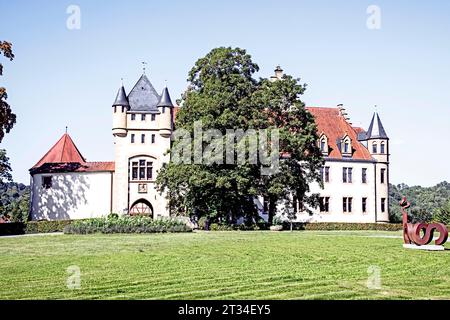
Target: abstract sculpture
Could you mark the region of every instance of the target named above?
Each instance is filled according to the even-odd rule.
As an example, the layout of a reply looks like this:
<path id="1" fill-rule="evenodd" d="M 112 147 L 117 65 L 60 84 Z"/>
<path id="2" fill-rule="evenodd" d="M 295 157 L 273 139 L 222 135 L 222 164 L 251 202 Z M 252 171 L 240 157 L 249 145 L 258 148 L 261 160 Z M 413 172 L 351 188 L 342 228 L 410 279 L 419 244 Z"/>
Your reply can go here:
<path id="1" fill-rule="evenodd" d="M 402 209 L 403 227 L 403 236 L 405 247 L 424 246 L 429 244 L 433 239 L 434 230 L 435 231 L 439 232 L 439 237 L 435 241 L 435 245 L 442 248 L 434 248 L 434 250 L 442 250 L 445 248 L 442 246 L 447 240 L 448 236 L 448 232 L 447 228 L 444 224 L 440 223 L 432 223 L 430 224 L 422 222 L 417 223 L 413 224 L 408 222 L 407 208 L 410 208 L 410 203 L 407 202 L 406 197 L 403 197 L 402 201 L 400 201 L 400 205 Z"/>

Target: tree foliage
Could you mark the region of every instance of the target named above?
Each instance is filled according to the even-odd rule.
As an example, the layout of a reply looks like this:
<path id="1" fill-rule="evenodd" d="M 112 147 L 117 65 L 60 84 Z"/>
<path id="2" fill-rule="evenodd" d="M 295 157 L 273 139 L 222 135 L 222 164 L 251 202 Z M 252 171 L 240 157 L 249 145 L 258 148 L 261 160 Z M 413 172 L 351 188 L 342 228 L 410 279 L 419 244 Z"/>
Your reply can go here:
<path id="1" fill-rule="evenodd" d="M 222 163 L 206 163 L 176 164 L 171 162 L 160 171 L 157 178 L 157 185 L 160 191 L 167 191 L 172 212 L 178 214 L 193 214 L 233 220 L 240 216 L 254 216 L 256 212 L 254 198 L 258 195 L 270 195 L 272 204 L 284 199 L 289 199 L 289 194 L 294 191 L 301 200 L 305 199 L 309 181 L 318 180 L 318 168 L 321 163 L 321 156 L 316 144 L 317 138 L 313 117 L 305 109 L 299 98 L 306 88 L 290 76 L 285 76 L 282 81 L 271 82 L 266 79 L 255 80 L 253 76 L 260 68 L 242 48 L 215 48 L 204 57 L 199 59 L 189 73 L 188 80 L 191 83 L 180 102 L 182 106 L 177 115 L 175 126 L 177 130 L 184 129 L 193 135 L 195 121 L 201 121 L 204 130 L 215 129 L 224 136 L 228 130 L 269 129 L 280 129 L 280 147 L 284 154 L 290 155 L 281 161 L 279 173 L 269 177 L 261 175 L 260 165 L 246 161 L 237 165 Z M 174 140 L 170 153 L 178 148 L 180 141 Z M 222 146 L 225 142 L 224 137 L 221 142 Z"/>
<path id="2" fill-rule="evenodd" d="M 23 222 L 27 221 L 28 217 L 30 200 L 30 187 L 20 183 L 12 182 L 4 182 L 0 184 L 0 216 L 5 216 L 9 217 L 9 220 L 16 222 Z"/>
<path id="3" fill-rule="evenodd" d="M 12 111 L 10 105 L 6 101 L 8 97 L 7 93 L 6 88 L 0 86 L 0 142 L 3 140 L 5 133 L 9 133 L 9 132 L 13 127 L 16 121 L 16 115 Z M 14 59 L 14 55 L 12 51 L 12 43 L 5 41 L 0 41 L 0 54 L 3 54 L 7 59 L 12 60 Z M 0 76 L 4 75 L 3 74 L 3 66 L 0 62 Z"/>
<path id="4" fill-rule="evenodd" d="M 396 185 L 391 184 L 389 190 L 390 216 L 391 222 L 397 222 L 401 221 L 401 210 L 399 203 L 404 195 L 411 204 L 411 211 L 412 221 L 430 221 L 436 219 L 437 215 L 442 214 L 441 209 L 445 209 L 450 198 L 450 182 L 444 181 L 432 187 L 413 186 L 409 186 L 403 183 Z"/>

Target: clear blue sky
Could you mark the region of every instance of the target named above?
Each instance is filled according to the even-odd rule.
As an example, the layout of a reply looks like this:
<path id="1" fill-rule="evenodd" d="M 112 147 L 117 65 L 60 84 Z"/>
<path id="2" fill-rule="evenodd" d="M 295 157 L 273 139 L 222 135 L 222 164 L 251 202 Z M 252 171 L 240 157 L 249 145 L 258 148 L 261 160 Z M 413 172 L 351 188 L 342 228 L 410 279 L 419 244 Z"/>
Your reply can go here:
<path id="1" fill-rule="evenodd" d="M 12 163 L 14 180 L 29 183 L 28 171 L 63 134 L 65 126 L 84 156 L 91 161 L 113 160 L 113 148 L 111 132 L 111 107 L 122 76 L 128 91 L 141 74 L 141 61 L 148 61 L 148 76 L 159 92 L 166 79 L 173 99 L 178 98 L 187 85 L 187 73 L 197 59 L 216 46 L 238 46 L 247 50 L 260 67 L 259 76 L 271 76 L 275 65 L 280 64 L 286 72 L 301 78 L 309 85 L 303 101 L 312 106 L 334 106 L 340 103 L 345 105 L 354 124 L 367 128 L 376 104 L 385 128 L 391 139 L 391 183 L 431 185 L 450 178 L 448 140 L 450 136 L 450 1 L 444 1 L 234 1 L 125 1 L 97 0 L 45 1 L 41 0 L 21 1 L 0 0 L 0 39 L 13 42 L 16 59 L 12 62 L 2 59 L 6 75 L 0 78 L 0 84 L 8 89 L 9 101 L 17 115 L 17 123 L 0 147 L 6 148 Z M 72 4 L 80 5 L 81 13 L 81 30 L 70 30 L 66 28 L 67 7 Z M 366 25 L 368 5 L 377 4 L 381 10 L 381 30 L 369 30 Z"/>

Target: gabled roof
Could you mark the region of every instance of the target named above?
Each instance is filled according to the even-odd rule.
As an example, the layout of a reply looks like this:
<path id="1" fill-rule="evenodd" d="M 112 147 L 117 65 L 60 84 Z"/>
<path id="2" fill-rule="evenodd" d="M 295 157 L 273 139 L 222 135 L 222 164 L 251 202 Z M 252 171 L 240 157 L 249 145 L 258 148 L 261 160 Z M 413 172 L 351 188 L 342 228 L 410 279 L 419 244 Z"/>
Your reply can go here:
<path id="1" fill-rule="evenodd" d="M 157 106 L 161 98 L 158 94 L 153 86 L 145 74 L 143 74 L 130 92 L 128 96 L 128 101 L 130 105 L 130 110 L 133 111 L 158 112 Z"/>
<path id="2" fill-rule="evenodd" d="M 388 137 L 382 124 L 379 116 L 377 112 L 375 112 L 373 116 L 368 130 L 366 136 L 367 139 L 375 139 L 379 138 L 384 139 L 388 139 Z"/>
<path id="3" fill-rule="evenodd" d="M 32 167 L 37 168 L 47 163 L 78 163 L 83 164 L 86 162 L 85 160 L 69 135 L 67 133 L 62 136 L 52 148 Z"/>
<path id="4" fill-rule="evenodd" d="M 359 142 L 357 138 L 357 131 L 361 131 L 359 127 L 358 129 L 353 128 L 341 114 L 339 108 L 309 107 L 305 108 L 314 116 L 318 132 L 322 132 L 328 137 L 329 152 L 327 158 L 342 159 L 344 158 L 338 147 L 338 143 L 346 134 L 350 137 L 353 151 L 351 159 L 360 160 L 373 160 L 373 159 L 366 147 Z"/>

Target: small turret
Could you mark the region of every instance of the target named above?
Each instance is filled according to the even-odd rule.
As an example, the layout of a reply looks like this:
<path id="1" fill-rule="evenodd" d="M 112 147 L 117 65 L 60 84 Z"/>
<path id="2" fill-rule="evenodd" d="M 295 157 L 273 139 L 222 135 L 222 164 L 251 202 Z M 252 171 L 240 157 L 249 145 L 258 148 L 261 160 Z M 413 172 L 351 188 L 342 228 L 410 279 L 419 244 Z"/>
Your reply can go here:
<path id="1" fill-rule="evenodd" d="M 376 111 L 373 116 L 368 130 L 366 134 L 367 146 L 372 156 L 380 162 L 389 163 L 389 139 L 383 126 L 379 116 Z"/>
<path id="2" fill-rule="evenodd" d="M 112 131 L 114 136 L 124 137 L 127 133 L 127 112 L 130 107 L 128 99 L 123 84 L 119 89 L 115 100 L 112 106 L 113 108 L 113 127 Z"/>
<path id="3" fill-rule="evenodd" d="M 274 75 L 270 77 L 270 81 L 275 82 L 273 81 L 281 80 L 283 76 L 283 70 L 279 65 L 277 66 L 276 67 L 274 71 Z"/>
<path id="4" fill-rule="evenodd" d="M 157 105 L 157 107 L 161 114 L 159 116 L 159 123 L 160 135 L 164 137 L 170 137 L 173 129 L 173 104 L 170 97 L 167 86 L 163 90 L 161 95 L 161 99 Z"/>

